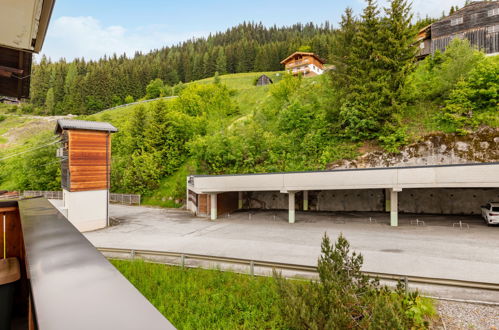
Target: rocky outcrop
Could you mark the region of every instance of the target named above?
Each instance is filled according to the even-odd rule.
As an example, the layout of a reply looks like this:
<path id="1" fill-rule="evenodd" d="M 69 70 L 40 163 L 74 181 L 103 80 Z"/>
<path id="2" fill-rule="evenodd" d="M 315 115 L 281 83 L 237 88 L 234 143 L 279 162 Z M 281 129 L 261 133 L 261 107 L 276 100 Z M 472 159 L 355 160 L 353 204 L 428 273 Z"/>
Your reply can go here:
<path id="1" fill-rule="evenodd" d="M 328 165 L 328 169 L 345 168 L 397 167 L 406 166 L 455 164 L 466 163 L 495 162 L 499 162 L 499 128 L 482 127 L 476 131 L 465 136 L 453 134 L 437 133 L 431 134 L 423 138 L 422 141 L 409 145 L 403 148 L 400 153 L 396 154 L 379 151 L 367 153 L 354 160 L 345 160 Z"/>

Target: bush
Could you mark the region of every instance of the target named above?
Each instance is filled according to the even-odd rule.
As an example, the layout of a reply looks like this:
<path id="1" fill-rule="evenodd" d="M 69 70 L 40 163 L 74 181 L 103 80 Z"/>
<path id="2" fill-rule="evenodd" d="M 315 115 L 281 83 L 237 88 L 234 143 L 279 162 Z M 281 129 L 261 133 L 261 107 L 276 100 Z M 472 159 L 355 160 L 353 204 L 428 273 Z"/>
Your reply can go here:
<path id="1" fill-rule="evenodd" d="M 350 253 L 350 247 L 348 242 L 341 234 L 333 246 L 328 237 L 325 233 L 321 247 L 322 253 L 318 261 L 319 282 L 302 283 L 297 285 L 286 280 L 279 275 L 275 275 L 282 300 L 280 304 L 282 313 L 290 329 L 350 329 L 355 328 L 368 329 L 400 329 L 423 328 L 428 326 L 427 319 L 435 313 L 430 301 L 422 298 L 417 292 L 406 294 L 403 285 L 399 284 L 395 291 L 380 285 L 379 281 L 370 279 L 361 272 L 363 258 L 360 254 Z"/>
<path id="2" fill-rule="evenodd" d="M 473 128 L 480 124 L 497 125 L 499 117 L 498 111 L 499 101 L 499 57 L 488 57 L 482 59 L 473 70 L 471 70 L 466 78 L 462 78 L 456 85 L 455 89 L 452 90 L 444 108 L 438 115 L 437 118 L 442 124 L 450 128 L 451 131 L 465 133 L 467 129 Z"/>
<path id="3" fill-rule="evenodd" d="M 0 115 L 0 122 L 4 122 L 2 121 L 6 120 L 7 117 L 4 115 Z"/>

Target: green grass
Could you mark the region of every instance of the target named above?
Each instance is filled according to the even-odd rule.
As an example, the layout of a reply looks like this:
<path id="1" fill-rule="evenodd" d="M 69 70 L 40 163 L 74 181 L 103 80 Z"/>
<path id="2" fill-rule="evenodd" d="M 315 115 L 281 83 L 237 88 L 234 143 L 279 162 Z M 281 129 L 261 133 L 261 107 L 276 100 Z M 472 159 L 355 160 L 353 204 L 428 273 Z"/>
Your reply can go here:
<path id="1" fill-rule="evenodd" d="M 112 260 L 113 265 L 167 318 L 179 329 L 283 329 L 283 322 L 278 307 L 280 302 L 274 278 L 262 277 L 256 277 L 217 270 L 189 269 L 183 269 L 178 267 L 147 263 L 138 260 L 133 262 L 127 261 Z"/>
<path id="2" fill-rule="evenodd" d="M 258 72 L 242 73 L 223 75 L 220 76 L 221 82 L 225 84 L 229 88 L 238 90 L 243 89 L 252 89 L 256 87 L 254 84 L 255 80 L 263 74 L 265 74 L 270 77 L 273 81 L 275 83 L 282 79 L 284 72 L 276 71 L 278 72 Z M 190 83 L 202 83 L 200 84 L 213 83 L 215 78 L 211 77 L 200 80 Z"/>
<path id="3" fill-rule="evenodd" d="M 161 180 L 159 188 L 154 191 L 151 195 L 143 197 L 141 203 L 145 205 L 149 205 L 170 208 L 179 208 L 183 206 L 183 201 L 179 200 L 178 196 L 184 197 L 186 193 L 186 177 L 194 172 L 192 161 L 188 161 L 175 173 L 171 176 L 165 177 Z"/>

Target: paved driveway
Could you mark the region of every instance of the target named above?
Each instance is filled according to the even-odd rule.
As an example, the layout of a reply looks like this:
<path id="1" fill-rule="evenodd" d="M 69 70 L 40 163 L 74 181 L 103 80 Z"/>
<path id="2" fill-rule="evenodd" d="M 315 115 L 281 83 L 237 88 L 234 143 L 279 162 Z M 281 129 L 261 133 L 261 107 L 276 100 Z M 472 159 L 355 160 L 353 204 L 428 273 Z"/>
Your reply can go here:
<path id="1" fill-rule="evenodd" d="M 401 227 L 393 228 L 389 226 L 388 214 L 378 213 L 297 213 L 297 223 L 291 225 L 286 222 L 287 212 L 259 212 L 251 214 L 251 220 L 248 212 L 240 212 L 213 222 L 203 218 L 195 218 L 185 211 L 172 209 L 111 205 L 110 216 L 120 223 L 115 226 L 84 234 L 97 247 L 132 248 L 215 255 L 302 264 L 315 265 L 319 255 L 321 238 L 326 231 L 333 240 L 341 233 L 348 239 L 353 249 L 364 254 L 364 270 L 371 271 L 499 283 L 499 227 L 486 227 L 478 217 L 419 216 L 427 225 L 418 227 L 409 223 L 417 217 L 413 215 L 401 215 L 400 220 Z M 459 219 L 470 225 L 470 229 L 461 229 L 451 227 Z M 369 217 L 377 221 L 369 225 Z"/>

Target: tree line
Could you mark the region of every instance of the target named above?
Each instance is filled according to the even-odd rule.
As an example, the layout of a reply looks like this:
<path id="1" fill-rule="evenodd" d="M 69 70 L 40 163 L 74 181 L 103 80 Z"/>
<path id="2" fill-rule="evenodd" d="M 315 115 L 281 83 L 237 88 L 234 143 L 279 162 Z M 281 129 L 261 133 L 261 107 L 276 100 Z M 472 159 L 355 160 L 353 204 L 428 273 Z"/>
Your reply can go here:
<path id="1" fill-rule="evenodd" d="M 171 86 L 213 76 L 217 72 L 223 74 L 245 72 L 275 71 L 282 70 L 281 60 L 303 46 L 328 59 L 330 52 L 330 46 L 334 30 L 328 22 L 318 25 L 312 23 L 304 24 L 297 24 L 287 27 L 266 27 L 259 23 L 245 22 L 224 32 L 217 33 L 206 38 L 192 39 L 171 47 L 167 47 L 144 54 L 137 52 L 132 58 L 122 55 L 105 56 L 97 61 L 88 61 L 83 58 L 68 62 L 63 59 L 54 62 L 44 56 L 33 68 L 31 87 L 31 106 L 25 107 L 24 111 L 52 115 L 71 113 L 81 115 L 91 114 L 107 108 L 142 98 L 150 81 L 159 78 L 167 85 Z"/>

